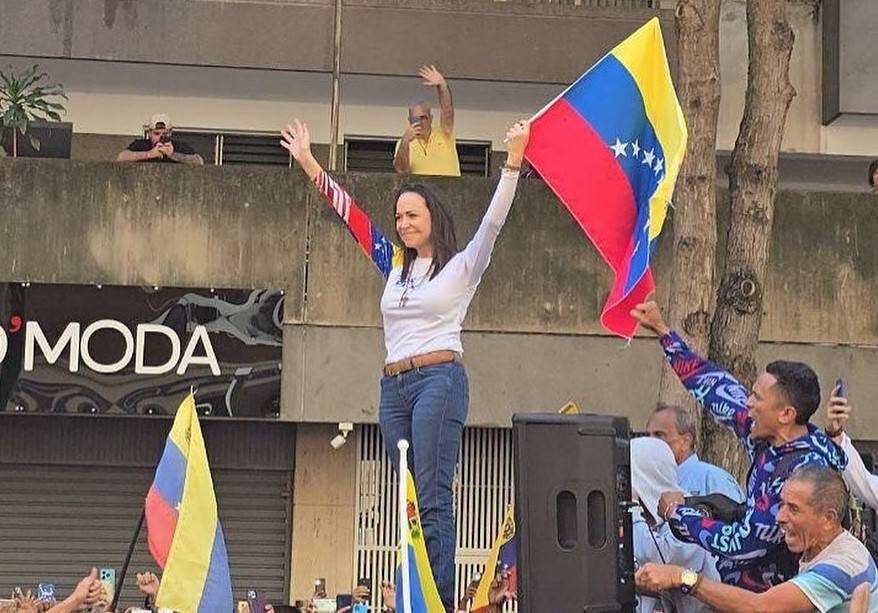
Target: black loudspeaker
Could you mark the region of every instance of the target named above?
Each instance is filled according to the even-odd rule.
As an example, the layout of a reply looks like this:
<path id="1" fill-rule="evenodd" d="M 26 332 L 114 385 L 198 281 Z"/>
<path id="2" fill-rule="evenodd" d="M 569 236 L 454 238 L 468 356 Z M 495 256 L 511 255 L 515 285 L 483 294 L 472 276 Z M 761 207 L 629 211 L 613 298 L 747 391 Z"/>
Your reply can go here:
<path id="1" fill-rule="evenodd" d="M 622 417 L 583 414 L 571 415 L 531 413 L 513 415 L 516 517 L 519 538 L 517 564 L 519 613 L 595 613 L 615 611 L 629 612 L 635 610 L 634 569 L 630 507 L 631 488 L 628 420 Z"/>

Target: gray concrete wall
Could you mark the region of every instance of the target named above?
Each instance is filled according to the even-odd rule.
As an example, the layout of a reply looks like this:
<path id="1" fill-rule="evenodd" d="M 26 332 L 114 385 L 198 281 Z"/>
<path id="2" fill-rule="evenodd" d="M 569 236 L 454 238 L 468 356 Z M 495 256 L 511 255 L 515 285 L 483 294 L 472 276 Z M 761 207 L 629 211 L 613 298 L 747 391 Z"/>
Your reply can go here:
<path id="1" fill-rule="evenodd" d="M 302 319 L 306 229 L 305 204 L 309 188 L 304 182 L 292 180 L 291 175 L 266 168 L 236 173 L 217 166 L 199 168 L 165 164 L 134 165 L 6 158 L 0 168 L 0 208 L 4 218 L 0 225 L 0 268 L 3 280 L 172 286 L 279 287 L 288 291 L 285 315 L 290 322 Z"/>
<path id="2" fill-rule="evenodd" d="M 220 2 L 209 0 L 1 0 L 0 5 L 0 54 L 155 63 L 329 72 L 332 68 L 334 2 L 330 0 Z M 357 74 L 411 75 L 413 65 L 440 62 L 450 78 L 567 83 L 649 17 L 661 13 L 667 38 L 674 38 L 672 11 L 588 8 L 549 3 L 513 3 L 478 0 L 463 3 L 446 0 L 422 0 L 402 3 L 390 0 L 348 0 L 343 11 L 343 72 Z M 676 48 L 671 39 L 668 48 L 673 55 Z"/>
<path id="3" fill-rule="evenodd" d="M 0 279 L 57 282 L 251 287 L 280 286 L 288 291 L 283 370 L 283 418 L 298 421 L 375 421 L 383 346 L 378 305 L 382 281 L 336 217 L 297 171 L 250 168 L 185 168 L 173 166 L 0 159 Z M 630 346 L 605 334 L 596 321 L 610 281 L 608 270 L 560 204 L 541 183 L 524 181 L 465 325 L 464 341 L 472 391 L 470 424 L 504 424 L 515 410 L 552 409 L 572 399 L 584 408 L 624 413 L 638 424 L 655 397 L 662 356 L 651 339 L 638 339 Z M 854 425 L 858 437 L 878 437 L 878 420 L 871 417 L 867 403 L 878 391 L 878 315 L 873 305 L 878 289 L 878 220 L 871 195 L 785 192 L 779 196 L 766 298 L 760 363 L 785 355 L 813 362 L 827 387 L 838 375 L 847 378 L 852 401 L 861 407 Z M 466 178 L 434 182 L 454 213 L 462 244 L 471 236 L 493 190 L 494 179 Z M 379 226 L 392 229 L 390 194 L 399 179 L 386 175 L 340 176 Z M 671 244 L 670 225 L 661 239 L 655 262 L 659 291 L 666 300 Z M 308 274 L 305 288 L 305 253 L 309 245 Z"/>

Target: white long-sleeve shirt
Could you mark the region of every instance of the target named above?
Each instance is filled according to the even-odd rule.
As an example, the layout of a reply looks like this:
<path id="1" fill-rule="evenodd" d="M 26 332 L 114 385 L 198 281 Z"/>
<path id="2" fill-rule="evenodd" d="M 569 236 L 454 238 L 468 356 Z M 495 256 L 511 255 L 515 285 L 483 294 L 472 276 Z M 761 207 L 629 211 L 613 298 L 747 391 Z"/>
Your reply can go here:
<path id="1" fill-rule="evenodd" d="M 518 172 L 504 168 L 492 199 L 477 231 L 464 250 L 456 254 L 432 280 L 427 273 L 431 263 L 431 258 L 416 258 L 405 283 L 401 283 L 402 249 L 387 239 L 371 222 L 353 198 L 324 171 L 313 180 L 330 205 L 346 224 L 353 237 L 387 280 L 381 302 L 387 354 L 385 364 L 435 351 L 448 350 L 464 353 L 460 337 L 462 324 L 476 289 L 489 264 L 494 245 L 511 207 L 518 180 Z"/>
<path id="2" fill-rule="evenodd" d="M 844 481 L 854 496 L 868 506 L 874 509 L 878 509 L 878 476 L 869 472 L 858 452 L 854 447 L 851 440 L 847 434 L 843 432 L 841 440 L 841 446 L 848 458 L 848 462 L 843 472 Z"/>
<path id="3" fill-rule="evenodd" d="M 519 173 L 504 169 L 494 195 L 477 231 L 465 248 L 456 254 L 433 279 L 428 278 L 432 258 L 418 258 L 414 261 L 406 283 L 401 283 L 402 266 L 395 266 L 390 272 L 381 300 L 381 309 L 383 317 L 387 363 L 439 350 L 451 350 L 462 354 L 461 332 L 462 324 L 476 289 L 489 263 L 496 240 L 511 207 Z"/>

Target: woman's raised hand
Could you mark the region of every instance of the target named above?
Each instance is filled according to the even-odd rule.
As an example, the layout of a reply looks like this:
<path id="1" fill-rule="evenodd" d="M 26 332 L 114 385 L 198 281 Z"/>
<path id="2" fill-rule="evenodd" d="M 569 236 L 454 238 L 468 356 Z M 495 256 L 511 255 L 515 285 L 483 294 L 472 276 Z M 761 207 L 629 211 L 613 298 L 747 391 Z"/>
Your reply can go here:
<path id="1" fill-rule="evenodd" d="M 295 160 L 301 162 L 302 157 L 311 154 L 310 147 L 311 143 L 309 130 L 306 124 L 295 118 L 292 124 L 288 124 L 282 129 L 281 134 L 282 138 L 281 145 L 289 151 Z"/>
<path id="2" fill-rule="evenodd" d="M 521 120 L 512 125 L 508 130 L 506 134 L 505 142 L 507 146 L 507 165 L 514 168 L 520 168 L 529 138 L 530 124 L 529 120 Z"/>
<path id="3" fill-rule="evenodd" d="M 306 124 L 295 118 L 292 124 L 288 124 L 282 129 L 281 134 L 282 138 L 280 144 L 289 151 L 292 156 L 301 166 L 306 173 L 312 180 L 320 173 L 322 169 L 312 154 L 310 132 Z"/>

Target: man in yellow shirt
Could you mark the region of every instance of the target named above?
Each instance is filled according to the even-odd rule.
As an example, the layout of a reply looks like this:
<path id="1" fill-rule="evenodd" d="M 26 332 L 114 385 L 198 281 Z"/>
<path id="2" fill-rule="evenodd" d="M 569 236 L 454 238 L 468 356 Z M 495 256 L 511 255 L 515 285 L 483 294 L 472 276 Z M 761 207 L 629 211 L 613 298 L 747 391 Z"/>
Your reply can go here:
<path id="1" fill-rule="evenodd" d="M 422 175 L 460 176 L 460 169 L 453 129 L 454 113 L 450 89 L 444 77 L 433 65 L 420 67 L 419 74 L 424 80 L 424 86 L 437 87 L 440 109 L 440 128 L 434 131 L 432 124 L 432 114 L 429 104 L 425 101 L 414 103 L 409 107 L 409 125 L 398 143 L 394 160 L 394 167 L 398 173 L 406 173 Z"/>

